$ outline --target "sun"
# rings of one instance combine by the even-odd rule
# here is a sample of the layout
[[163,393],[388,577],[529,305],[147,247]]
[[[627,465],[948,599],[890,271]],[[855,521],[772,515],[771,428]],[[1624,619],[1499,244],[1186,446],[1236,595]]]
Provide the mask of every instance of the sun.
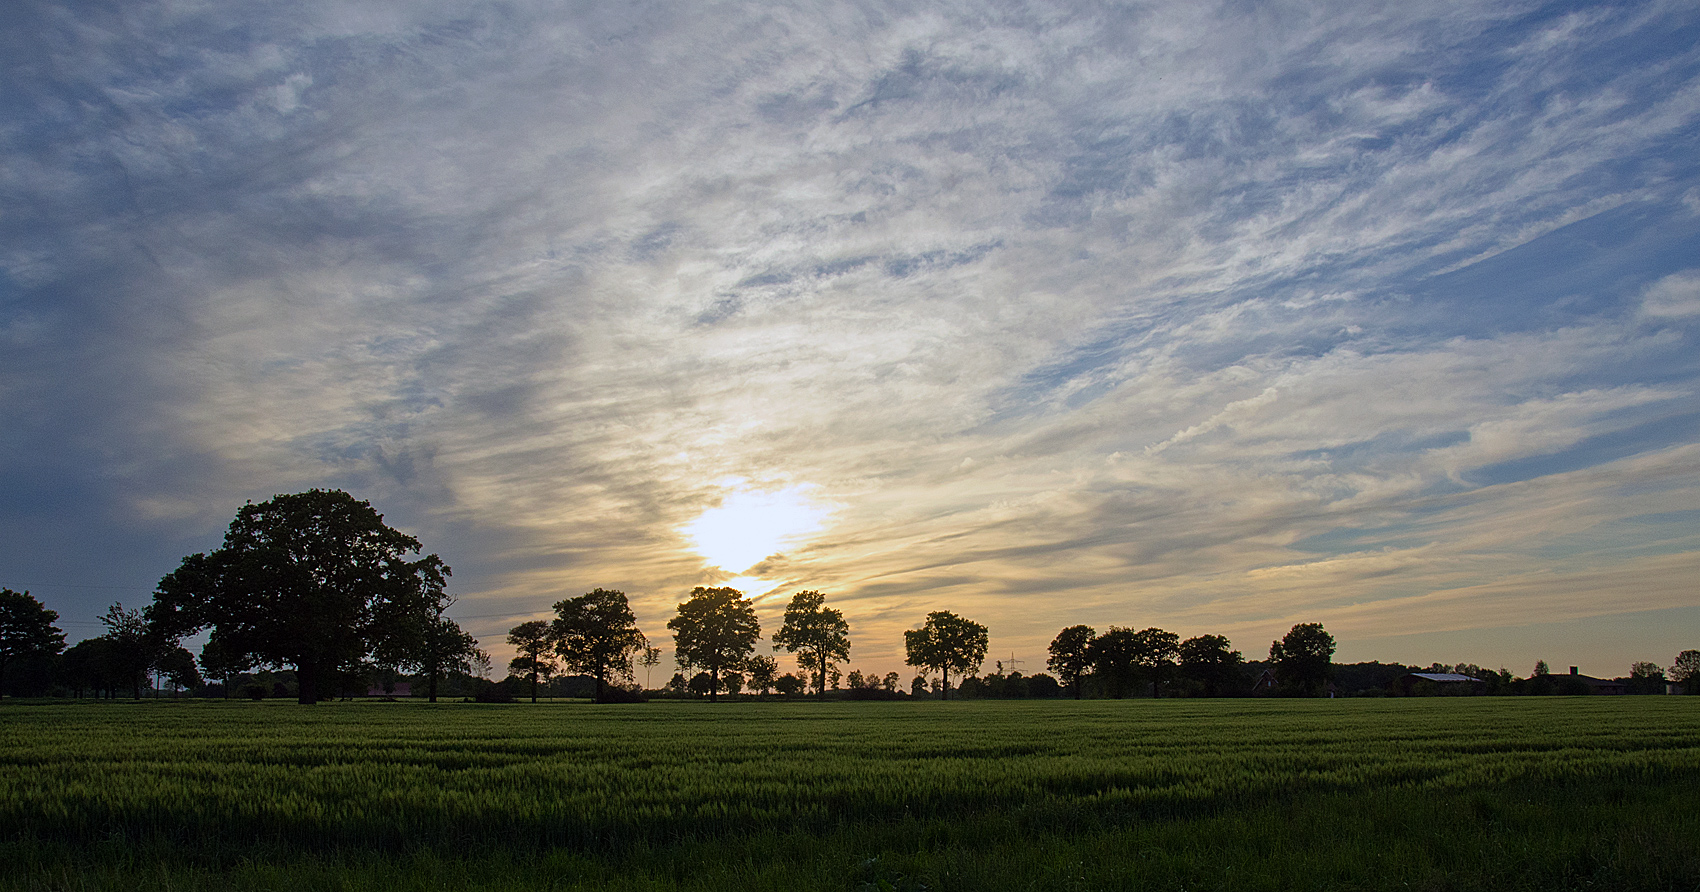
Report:
[[719,506],[708,509],[681,530],[698,553],[710,564],[728,572],[742,573],[771,555],[776,554],[822,527],[828,512],[808,499],[809,486],[800,485],[772,492],[766,492],[739,487],[725,497]]

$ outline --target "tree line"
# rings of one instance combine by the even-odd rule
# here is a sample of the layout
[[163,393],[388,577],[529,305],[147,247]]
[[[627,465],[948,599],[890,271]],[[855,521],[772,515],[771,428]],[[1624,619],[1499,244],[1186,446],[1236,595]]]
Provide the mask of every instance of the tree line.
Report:
[[[299,703],[365,691],[374,671],[417,674],[434,702],[445,677],[489,665],[476,640],[445,614],[455,600],[444,591],[452,570],[435,554],[422,555],[419,541],[385,525],[381,514],[343,491],[315,489],[241,507],[217,550],[190,555],[158,584],[152,604],[138,612],[115,604],[102,619],[107,633],[66,648],[55,614],[26,592],[0,591],[0,691],[11,690],[8,667],[28,663],[40,688],[41,666],[52,664],[55,680],[80,696],[86,691],[139,695],[149,672],[179,687],[196,688],[205,677],[231,681],[256,669],[293,669]],[[1013,666],[980,680],[989,640],[986,626],[948,611],[935,611],[904,635],[905,663],[918,671],[908,691],[950,697],[953,677],[962,693],[1001,696],[1015,690],[1103,697],[1238,694],[1250,684],[1267,693],[1318,696],[1329,686],[1335,641],[1320,623],[1300,623],[1272,645],[1260,673],[1220,634],[1182,638],[1166,630],[1076,625],[1062,629],[1048,646],[1047,675],[1023,679]],[[780,674],[774,658],[756,652],[762,629],[751,601],[733,587],[696,587],[668,621],[677,669],[665,690],[717,699],[724,690],[826,695],[843,679],[839,666],[850,659],[850,623],[816,590],[793,593],[771,647],[796,655],[800,672]],[[590,677],[599,702],[640,699],[635,668],[654,669],[661,655],[642,632],[623,592],[600,589],[555,603],[553,619],[519,623],[506,636],[516,652],[508,675],[527,684],[535,702],[541,683],[564,671]],[[853,696],[901,696],[901,678],[894,672],[881,677],[852,671],[848,679]],[[1684,651],[1670,669],[1672,679],[1700,688],[1700,651]],[[199,632],[210,633],[198,660],[179,642]],[[1657,665],[1637,663],[1631,678],[1665,678]]]

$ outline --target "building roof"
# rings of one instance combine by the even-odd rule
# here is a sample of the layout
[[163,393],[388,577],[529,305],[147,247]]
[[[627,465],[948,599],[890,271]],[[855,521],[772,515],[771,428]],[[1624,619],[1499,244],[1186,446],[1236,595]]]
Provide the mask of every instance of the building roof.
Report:
[[1416,672],[1409,675],[1434,682],[1479,682],[1483,680],[1465,675],[1453,673],[1436,673]]

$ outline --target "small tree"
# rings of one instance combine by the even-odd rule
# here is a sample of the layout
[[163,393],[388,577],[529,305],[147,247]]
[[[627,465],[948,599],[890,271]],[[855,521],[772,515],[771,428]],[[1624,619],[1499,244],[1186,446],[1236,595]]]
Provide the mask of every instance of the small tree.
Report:
[[559,669],[554,654],[556,641],[549,622],[541,620],[531,620],[517,625],[510,629],[507,639],[508,644],[515,647],[518,655],[510,662],[508,669],[510,674],[528,678],[530,683],[530,698],[533,703],[537,702],[540,679],[546,681]]
[[819,695],[824,698],[827,678],[835,662],[848,659],[850,644],[848,636],[849,626],[840,611],[824,606],[824,595],[817,591],[802,591],[794,594],[785,612],[782,628],[773,636],[774,646],[792,653],[802,653],[798,660],[805,670],[813,674],[819,683]]
[[1050,644],[1047,665],[1072,692],[1075,699],[1081,699],[1081,679],[1092,668],[1091,645],[1095,637],[1095,629],[1085,625],[1074,625],[1061,630]]
[[896,693],[901,682],[900,676],[897,672],[893,671],[887,673],[882,680],[882,687],[889,692]]
[[666,624],[674,632],[676,660],[685,665],[704,667],[708,677],[708,692],[711,700],[717,698],[722,673],[740,668],[751,654],[760,635],[759,623],[752,605],[736,589],[696,587],[689,598],[678,606],[678,615]]
[[645,689],[649,688],[652,680],[652,669],[661,662],[662,652],[660,648],[652,646],[646,646],[638,660],[639,665],[643,666],[646,670]]
[[162,654],[163,649],[140,610],[125,610],[120,603],[114,603],[100,619],[108,631],[103,637],[111,643],[106,654],[112,674],[131,687],[135,699],[141,699],[142,685],[148,672]]
[[[420,673],[426,677],[429,702],[435,703],[444,677],[454,672],[467,672],[488,665],[489,657],[478,648],[478,642],[446,614],[456,600],[442,591],[445,574],[434,574],[406,600],[398,599],[384,605],[382,623],[384,633],[377,643],[374,653],[379,664],[403,671]],[[330,676],[326,666],[320,665],[321,683]]]
[[53,625],[59,616],[29,594],[27,590],[21,593],[5,588],[0,588],[0,694],[5,692],[5,670],[8,664],[19,660],[60,654],[65,648],[65,633]]
[[1700,694],[1700,650],[1685,650],[1678,654],[1674,661],[1670,671],[1670,678],[1683,685],[1687,694]]
[[1331,674],[1331,660],[1336,644],[1320,623],[1302,623],[1294,626],[1281,641],[1271,642],[1270,661],[1274,664],[1277,679],[1295,693],[1310,696],[1318,695],[1326,685]]
[[203,682],[200,674],[197,670],[194,657],[187,649],[177,646],[165,650],[156,661],[156,667],[172,685],[174,689],[182,688],[193,689],[199,687]]
[[775,687],[778,671],[778,663],[771,657],[757,655],[747,661],[748,686],[764,696]]
[[802,678],[792,673],[786,673],[779,676],[775,681],[774,687],[782,695],[789,698],[798,696],[805,689],[806,684]]
[[904,631],[907,665],[938,670],[943,678],[942,697],[948,699],[950,673],[955,670],[960,676],[976,671],[984,661],[988,643],[987,627],[947,611],[937,611],[929,613],[921,629]]
[[687,684],[689,691],[699,697],[713,695],[718,682],[706,670],[695,674]]
[[630,679],[633,656],[647,646],[647,640],[636,624],[624,592],[599,588],[580,597],[564,600],[555,605],[557,617],[552,626],[559,654],[570,669],[592,675],[596,681],[597,702],[608,700],[608,682],[610,678]]
[[118,678],[112,653],[114,649],[113,642],[105,636],[85,639],[65,650],[62,660],[62,670],[67,683],[72,689],[75,697],[82,698],[84,691],[90,691],[97,699],[104,693],[111,697],[120,684],[128,684],[128,680]]
[[224,690],[224,695],[227,699],[232,695],[234,683],[237,676],[254,668],[251,655],[229,648],[222,637],[215,634],[204,644],[199,661],[202,669],[208,677],[222,679]]
[[1628,686],[1629,693],[1638,694],[1663,694],[1666,681],[1664,668],[1655,663],[1643,661],[1632,663]]

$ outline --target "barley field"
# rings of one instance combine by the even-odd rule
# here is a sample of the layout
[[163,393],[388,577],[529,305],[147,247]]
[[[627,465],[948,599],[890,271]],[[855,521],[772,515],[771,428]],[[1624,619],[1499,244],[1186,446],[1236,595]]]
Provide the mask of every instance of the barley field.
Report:
[[0,889],[631,889],[1001,890],[1006,889],[1700,889],[1700,697],[1594,697],[1275,701],[1217,700],[1122,701],[548,704],[292,703],[183,701],[0,704]]

